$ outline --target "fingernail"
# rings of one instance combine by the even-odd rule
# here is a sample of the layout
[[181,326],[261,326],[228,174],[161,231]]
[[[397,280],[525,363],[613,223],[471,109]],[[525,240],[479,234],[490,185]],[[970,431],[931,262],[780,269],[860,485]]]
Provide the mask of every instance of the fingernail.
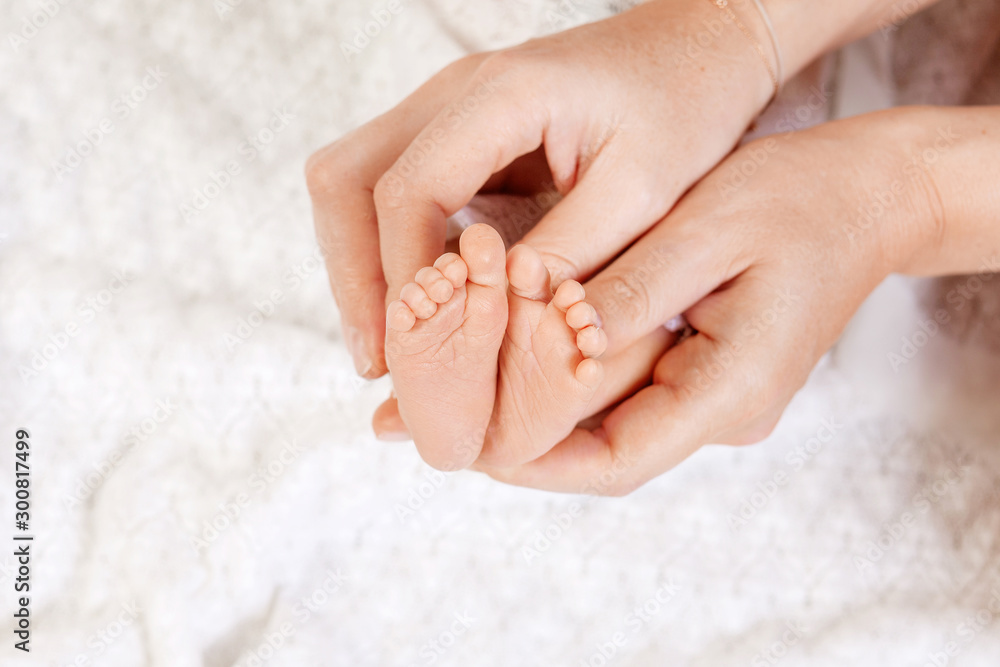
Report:
[[374,369],[374,364],[368,359],[363,356],[354,357],[354,362],[356,371],[362,378],[368,378]]

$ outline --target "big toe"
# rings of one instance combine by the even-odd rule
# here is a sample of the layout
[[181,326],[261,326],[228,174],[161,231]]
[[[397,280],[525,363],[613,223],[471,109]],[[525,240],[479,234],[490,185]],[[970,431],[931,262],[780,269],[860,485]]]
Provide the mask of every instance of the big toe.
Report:
[[498,232],[490,226],[485,224],[476,224],[465,230],[460,239],[460,253],[468,268],[468,280],[473,283],[484,286],[495,287],[504,287],[506,283],[505,260],[506,251],[503,241]]
[[548,301],[551,296],[549,273],[542,258],[535,249],[525,245],[517,245],[509,252],[507,260],[507,274],[510,287],[512,292],[517,295],[528,299]]

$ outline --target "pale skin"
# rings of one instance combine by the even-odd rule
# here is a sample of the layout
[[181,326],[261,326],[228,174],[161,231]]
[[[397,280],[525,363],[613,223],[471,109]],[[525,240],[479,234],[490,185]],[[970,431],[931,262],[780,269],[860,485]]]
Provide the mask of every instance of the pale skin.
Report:
[[[566,197],[523,241],[540,260],[558,284],[569,279],[585,281],[578,302],[596,314],[594,322],[561,322],[564,332],[595,328],[607,337],[608,352],[597,363],[604,376],[584,412],[618,404],[585,428],[576,428],[542,457],[526,463],[487,446],[474,466],[503,481],[559,491],[624,494],[672,467],[706,442],[744,444],[762,439],[869,290],[893,270],[926,275],[977,271],[1000,247],[996,218],[998,112],[994,109],[901,109],[786,136],[752,180],[720,203],[725,170],[754,149],[753,143],[730,156],[679,202],[680,195],[722,160],[770,96],[771,79],[737,33],[718,40],[691,64],[684,60],[683,39],[719,16],[711,3],[692,0],[663,0],[603,22],[504,51],[467,58],[449,67],[395,109],[313,156],[307,168],[319,235],[357,369],[370,378],[385,372],[386,304],[398,301],[429,313],[427,304],[406,304],[402,289],[443,253],[444,220],[480,190],[530,194],[550,180]],[[869,0],[830,3],[807,0],[768,0],[768,4],[789,71],[794,73],[817,55],[894,19],[891,3]],[[878,223],[852,233],[845,230],[879,185],[901,192]],[[682,312],[700,333],[665,352],[669,339],[660,324]],[[376,414],[376,431],[391,438],[406,435],[392,400]],[[435,317],[410,318],[396,304],[389,309],[390,332],[408,334]],[[577,341],[570,377],[604,345]],[[912,173],[912,155],[938,149],[938,159]],[[952,127],[958,138],[945,148],[935,147],[940,127]],[[463,284],[457,278],[435,295],[446,305]],[[457,113],[471,96],[479,100],[474,113]],[[750,12],[741,14],[754,31],[762,29]],[[531,401],[531,386],[512,394]]]

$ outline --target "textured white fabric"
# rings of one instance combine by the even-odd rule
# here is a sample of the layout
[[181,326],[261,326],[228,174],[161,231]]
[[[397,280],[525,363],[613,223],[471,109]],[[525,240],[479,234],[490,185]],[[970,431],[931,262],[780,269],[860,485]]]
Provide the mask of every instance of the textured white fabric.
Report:
[[[921,334],[926,313],[911,282],[893,278],[862,311],[839,348],[814,374],[769,440],[753,448],[710,447],[627,499],[584,500],[507,487],[471,473],[433,475],[408,444],[380,444],[371,435],[367,419],[389,386],[355,379],[316,252],[302,168],[309,152],[384,110],[467,49],[503,46],[601,14],[578,3],[500,0],[411,2],[349,63],[341,49],[385,2],[238,3],[168,2],[66,1],[31,37],[0,50],[0,356],[2,360],[0,502],[5,522],[11,520],[14,429],[31,429],[34,506],[33,633],[31,657],[12,650],[13,549],[0,549],[0,594],[5,612],[2,665],[208,666],[253,665],[252,650],[268,665],[600,665],[652,665],[917,665],[956,640],[963,665],[995,665],[1000,649],[1000,620],[960,637],[958,623],[987,605],[998,575],[996,461],[999,360],[974,336],[960,341],[949,330]],[[4,29],[18,35],[42,4],[10,0]],[[79,165],[58,176],[55,164],[89,134],[101,140]],[[271,123],[270,141],[255,154],[244,143]],[[204,211],[185,219],[196,188],[211,199]],[[732,526],[743,501],[758,504],[744,526]],[[881,537],[886,548],[879,562],[859,561]],[[887,354],[906,354],[915,351],[894,373]],[[904,511],[915,517],[898,535]]]

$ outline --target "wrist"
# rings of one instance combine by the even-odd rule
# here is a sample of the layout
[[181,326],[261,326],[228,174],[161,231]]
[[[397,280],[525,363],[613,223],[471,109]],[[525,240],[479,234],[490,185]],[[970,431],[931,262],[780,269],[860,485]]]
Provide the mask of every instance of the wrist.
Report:
[[950,147],[953,136],[949,127],[936,121],[927,109],[908,107],[867,114],[825,124],[790,136],[799,148],[801,168],[823,182],[822,188],[834,196],[830,203],[837,202],[830,244],[841,249],[840,256],[851,259],[852,274],[865,273],[865,283],[873,286],[892,273],[907,272],[935,242],[941,218],[935,194],[937,190],[931,168]]
[[1000,253],[1000,203],[996,183],[1000,181],[1000,168],[994,157],[1000,153],[1000,112],[994,108],[901,107],[830,124],[842,136],[851,136],[850,151],[841,151],[848,173],[855,173],[850,199],[856,206],[844,228],[853,245],[872,249],[873,255],[866,260],[886,274],[893,272],[926,276],[968,273],[987,269],[998,272],[997,258]]
[[916,160],[920,168],[924,203],[918,219],[923,234],[911,254],[898,270],[910,274],[928,276],[1000,271],[1000,170],[996,157],[1000,152],[1000,107],[922,107],[911,111],[922,123],[922,138]]
[[910,0],[904,4],[894,0],[761,0],[772,21],[776,38],[784,56],[786,67],[786,81],[818,57],[878,30],[891,32],[912,15],[933,4],[939,0]]
[[645,13],[644,24],[658,33],[655,41],[665,48],[665,62],[683,74],[702,97],[707,89],[718,91],[717,107],[737,114],[740,132],[756,118],[774,95],[777,60],[765,22],[751,0],[729,0],[727,8],[719,8],[714,0],[651,0],[632,11]]

